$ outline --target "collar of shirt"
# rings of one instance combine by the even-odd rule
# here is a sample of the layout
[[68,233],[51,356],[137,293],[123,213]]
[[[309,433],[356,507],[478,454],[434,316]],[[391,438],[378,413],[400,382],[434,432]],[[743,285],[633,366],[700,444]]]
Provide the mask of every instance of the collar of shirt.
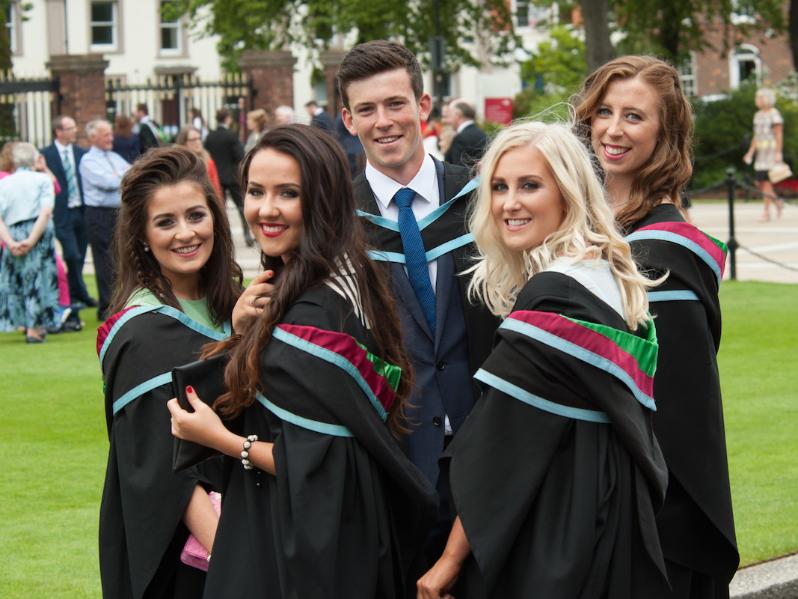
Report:
[[474,120],[468,120],[461,123],[461,124],[457,129],[456,133],[460,133],[467,127],[472,124],[474,124]]
[[439,190],[435,165],[431,156],[426,154],[419,170],[411,181],[404,186],[378,170],[369,163],[366,164],[365,175],[377,200],[380,210],[384,216],[398,210],[392,200],[397,191],[404,187],[412,189],[424,202],[414,202],[413,210],[417,218],[422,217],[436,209],[440,204]]
[[71,159],[71,155],[72,145],[71,144],[66,146],[65,146],[61,144],[56,140],[54,140],[54,144],[58,152],[59,156],[63,158],[64,152],[68,150],[70,151],[70,157]]

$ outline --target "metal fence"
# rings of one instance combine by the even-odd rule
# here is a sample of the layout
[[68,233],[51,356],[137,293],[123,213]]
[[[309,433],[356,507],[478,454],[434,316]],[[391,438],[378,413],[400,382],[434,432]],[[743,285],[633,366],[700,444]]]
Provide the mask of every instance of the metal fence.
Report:
[[112,122],[117,114],[132,115],[138,103],[147,104],[151,118],[159,122],[164,132],[172,137],[176,136],[181,126],[190,122],[190,109],[198,108],[208,123],[219,108],[226,106],[237,118],[242,98],[244,111],[251,107],[253,95],[251,85],[243,75],[231,75],[219,81],[206,82],[192,75],[181,74],[179,75],[164,75],[138,83],[126,81],[122,78],[107,78],[106,91],[106,105],[108,118]]
[[49,144],[51,140],[51,116],[59,112],[61,99],[58,80],[45,78],[17,78],[10,72],[0,72],[0,141],[19,140],[27,141],[39,147]]

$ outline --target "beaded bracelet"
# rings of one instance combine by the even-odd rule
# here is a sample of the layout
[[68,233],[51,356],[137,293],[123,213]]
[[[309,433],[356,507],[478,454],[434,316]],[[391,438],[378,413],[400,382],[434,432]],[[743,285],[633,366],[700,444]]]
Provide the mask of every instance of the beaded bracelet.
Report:
[[249,459],[249,450],[254,442],[258,440],[258,435],[250,435],[246,437],[243,443],[243,448],[240,454],[241,458],[241,462],[245,470],[250,470],[254,468],[253,464]]

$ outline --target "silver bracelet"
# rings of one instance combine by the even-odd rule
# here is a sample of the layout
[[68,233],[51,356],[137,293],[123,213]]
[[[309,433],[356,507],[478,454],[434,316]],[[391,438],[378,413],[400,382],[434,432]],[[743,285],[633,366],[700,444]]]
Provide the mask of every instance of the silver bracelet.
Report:
[[245,470],[250,470],[254,468],[252,463],[249,458],[249,451],[251,447],[254,442],[258,441],[258,435],[250,435],[246,437],[243,443],[243,448],[241,452],[240,451],[241,462]]

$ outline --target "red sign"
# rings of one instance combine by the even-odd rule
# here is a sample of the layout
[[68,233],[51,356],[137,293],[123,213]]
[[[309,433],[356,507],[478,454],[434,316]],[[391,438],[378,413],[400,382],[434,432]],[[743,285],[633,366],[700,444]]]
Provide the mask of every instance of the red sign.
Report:
[[498,123],[505,125],[509,125],[512,121],[512,98],[485,98],[485,108],[484,113],[486,121]]

